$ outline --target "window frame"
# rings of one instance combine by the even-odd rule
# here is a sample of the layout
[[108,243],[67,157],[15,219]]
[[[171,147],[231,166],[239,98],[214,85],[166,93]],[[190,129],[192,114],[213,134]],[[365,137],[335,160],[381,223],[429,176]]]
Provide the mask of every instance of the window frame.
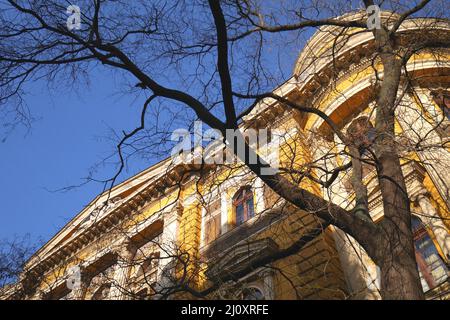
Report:
[[420,218],[413,216],[412,220],[417,220],[416,225],[412,222],[411,227],[413,234],[413,238],[415,251],[415,255],[418,268],[421,274],[421,278],[427,283],[428,291],[423,288],[425,292],[432,290],[439,286],[442,282],[437,282],[429,265],[423,255],[424,250],[418,249],[417,242],[422,241],[428,237],[431,244],[433,246],[437,256],[441,261],[443,265],[447,270],[443,270],[448,273],[447,267],[439,252],[438,248],[432,237],[428,231],[426,227]]
[[[232,204],[233,208],[234,222],[235,226],[239,226],[243,224],[255,216],[255,208],[254,197],[252,189],[250,186],[246,186],[239,189],[235,194],[233,198]],[[242,216],[242,222],[240,218],[238,221],[238,207],[242,205]],[[248,203],[249,200],[251,200],[251,211],[250,209]]]
[[[217,212],[215,212],[211,214],[205,215],[204,220],[205,218],[204,227],[205,229],[203,239],[204,245],[207,245],[211,243],[218,238],[221,234],[221,214],[220,210]],[[214,233],[210,231],[214,229]]]

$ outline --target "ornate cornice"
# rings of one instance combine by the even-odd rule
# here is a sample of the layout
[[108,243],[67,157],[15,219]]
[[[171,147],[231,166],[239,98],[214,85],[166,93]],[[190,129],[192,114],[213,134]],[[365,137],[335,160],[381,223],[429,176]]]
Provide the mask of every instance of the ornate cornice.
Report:
[[265,239],[256,240],[249,242],[244,242],[236,245],[214,259],[210,260],[208,264],[210,265],[206,273],[209,279],[216,279],[220,280],[222,277],[240,271],[249,265],[254,261],[270,255],[278,251],[279,247],[272,238],[263,238]]

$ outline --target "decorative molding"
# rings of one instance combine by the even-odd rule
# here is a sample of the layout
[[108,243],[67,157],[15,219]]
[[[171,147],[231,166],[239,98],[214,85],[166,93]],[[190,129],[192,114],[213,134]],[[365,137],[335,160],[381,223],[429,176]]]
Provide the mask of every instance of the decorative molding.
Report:
[[266,239],[256,240],[249,242],[242,242],[234,246],[217,257],[211,259],[207,262],[210,266],[206,272],[206,275],[211,279],[219,279],[228,274],[237,272],[242,270],[256,260],[272,254],[277,251],[278,251],[279,247],[272,238],[264,238]]

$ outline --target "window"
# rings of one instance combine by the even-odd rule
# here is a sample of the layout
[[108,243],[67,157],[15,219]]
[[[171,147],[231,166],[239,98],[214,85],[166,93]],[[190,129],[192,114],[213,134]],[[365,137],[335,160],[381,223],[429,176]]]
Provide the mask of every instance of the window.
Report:
[[416,253],[416,258],[422,285],[424,292],[434,288],[444,282],[448,277],[448,272],[447,267],[439,254],[433,241],[429,235],[425,227],[420,219],[416,217],[412,217],[412,229],[413,233]]
[[233,205],[236,225],[238,226],[254,216],[254,210],[253,195],[252,191],[250,187],[244,187],[237,192],[233,198]]
[[212,201],[206,208],[205,216],[203,218],[205,222],[204,227],[205,229],[204,234],[204,244],[208,244],[215,240],[221,233],[221,203],[220,199]]
[[221,231],[221,219],[220,212],[211,217],[208,217],[205,223],[205,244],[209,244],[219,236]]
[[245,289],[244,288],[242,295],[242,300],[265,300],[264,294],[263,294],[261,290],[255,287],[250,287]]

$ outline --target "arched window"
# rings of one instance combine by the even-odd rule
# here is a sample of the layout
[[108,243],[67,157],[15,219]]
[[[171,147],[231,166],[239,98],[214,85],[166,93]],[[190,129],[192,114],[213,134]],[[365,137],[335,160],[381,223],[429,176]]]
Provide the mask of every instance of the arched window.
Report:
[[264,294],[262,292],[259,288],[253,287],[249,287],[245,289],[244,289],[242,293],[242,299],[245,300],[265,300]]
[[237,192],[233,198],[233,205],[235,217],[236,224],[237,226],[243,223],[254,216],[254,211],[253,194],[251,188],[248,186],[242,188]]
[[416,259],[421,279],[422,287],[425,292],[436,287],[445,281],[448,277],[448,272],[447,267],[441,257],[434,243],[421,220],[413,215],[412,220],[412,229],[414,238]]

